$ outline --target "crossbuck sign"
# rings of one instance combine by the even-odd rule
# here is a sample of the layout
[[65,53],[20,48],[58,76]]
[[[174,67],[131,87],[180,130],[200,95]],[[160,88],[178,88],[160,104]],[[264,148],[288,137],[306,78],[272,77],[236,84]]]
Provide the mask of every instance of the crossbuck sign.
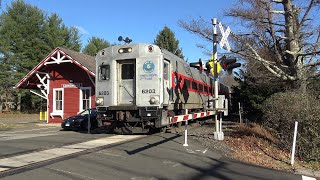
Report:
[[225,49],[229,51],[231,50],[231,48],[229,44],[228,39],[227,39],[230,34],[231,30],[230,31],[229,25],[226,30],[225,32],[224,29],[224,28],[221,22],[219,22],[219,28],[222,35],[222,37],[220,43],[220,47],[223,48],[224,48],[225,45]]

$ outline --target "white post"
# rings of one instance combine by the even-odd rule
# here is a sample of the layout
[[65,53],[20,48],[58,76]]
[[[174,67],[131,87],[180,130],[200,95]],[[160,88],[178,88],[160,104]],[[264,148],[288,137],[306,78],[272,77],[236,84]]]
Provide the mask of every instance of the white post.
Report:
[[219,132],[222,133],[222,114],[223,113],[219,112],[219,119],[220,123],[219,121],[220,125],[220,129]]
[[239,112],[240,124],[242,123],[241,109],[241,103],[240,102],[238,103],[239,107]]
[[89,107],[88,112],[88,117],[87,121],[88,119],[87,130],[87,134],[88,134],[92,133],[90,132],[91,126],[91,111],[90,113],[91,109]]
[[219,113],[220,119],[220,126],[219,139],[217,140],[224,140],[224,133],[222,131],[222,119],[223,113],[221,112]]
[[298,126],[298,122],[296,121],[295,120],[295,125],[294,134],[293,143],[291,157],[291,164],[293,167],[294,162],[295,148],[296,144],[297,130]]
[[49,99],[50,85],[50,76],[48,76],[47,83],[47,94],[46,98],[47,104],[47,109],[46,122],[48,125],[49,121]]
[[[188,146],[187,139],[187,132],[188,124],[188,120],[186,120],[185,123],[185,135],[184,133],[185,137],[185,141],[183,145],[184,146]],[[188,113],[188,111],[186,108],[185,110],[185,115],[189,114]]]

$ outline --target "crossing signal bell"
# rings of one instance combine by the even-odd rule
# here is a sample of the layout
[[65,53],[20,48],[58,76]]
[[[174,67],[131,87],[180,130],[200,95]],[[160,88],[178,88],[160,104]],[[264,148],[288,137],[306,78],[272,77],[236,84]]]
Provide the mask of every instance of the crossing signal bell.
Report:
[[200,58],[198,62],[190,63],[190,67],[193,67],[199,70],[200,74],[202,73],[203,67],[202,61]]
[[224,56],[220,59],[220,63],[223,69],[229,73],[227,74],[232,74],[232,71],[233,69],[241,66],[241,63],[237,63],[236,60],[237,62],[236,58],[228,58],[225,56]]

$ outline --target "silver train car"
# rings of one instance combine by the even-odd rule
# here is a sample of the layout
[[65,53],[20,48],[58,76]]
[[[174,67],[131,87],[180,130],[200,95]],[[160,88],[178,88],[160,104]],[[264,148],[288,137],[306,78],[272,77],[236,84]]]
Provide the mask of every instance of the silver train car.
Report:
[[[114,128],[124,128],[130,131],[136,127],[146,130],[164,128],[174,124],[170,119],[174,116],[185,114],[187,108],[189,113],[206,111],[213,108],[214,103],[211,101],[214,97],[214,80],[204,72],[201,73],[201,69],[191,67],[187,62],[170,52],[155,45],[149,44],[125,44],[110,47],[100,50],[96,56],[96,70],[97,74],[96,81],[96,105],[98,112],[98,121],[100,125],[108,126]],[[219,88],[219,94],[229,95],[229,88],[220,83]]]

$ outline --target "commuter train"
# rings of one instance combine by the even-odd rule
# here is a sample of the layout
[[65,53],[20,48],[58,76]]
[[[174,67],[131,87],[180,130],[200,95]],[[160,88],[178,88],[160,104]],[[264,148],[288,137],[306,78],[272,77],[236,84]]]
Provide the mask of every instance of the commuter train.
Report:
[[[197,116],[195,115],[189,118],[182,117],[182,120],[186,120],[213,114],[207,113],[214,108],[212,100],[214,97],[214,81],[212,77],[206,73],[202,71],[202,62],[198,69],[191,66],[185,61],[172,53],[153,44],[125,44],[113,46],[100,50],[96,56],[96,105],[98,113],[97,119],[100,124],[114,128],[121,128],[125,131],[132,132],[137,127],[144,130],[162,129],[181,121],[176,117],[186,114],[204,113]],[[219,94],[229,95],[229,88],[219,83]]]

